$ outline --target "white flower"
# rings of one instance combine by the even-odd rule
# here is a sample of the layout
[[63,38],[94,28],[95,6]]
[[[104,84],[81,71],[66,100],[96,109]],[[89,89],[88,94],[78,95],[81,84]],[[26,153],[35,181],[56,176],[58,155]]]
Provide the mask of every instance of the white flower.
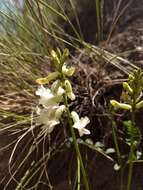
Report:
[[59,81],[55,81],[53,84],[51,89],[45,87],[41,85],[41,87],[36,91],[36,95],[40,96],[39,104],[42,104],[43,108],[44,109],[37,107],[37,113],[39,116],[37,122],[44,125],[43,128],[46,132],[50,133],[55,129],[53,128],[61,122],[59,121],[65,109],[65,106],[63,105],[59,106],[59,103],[62,101],[64,92],[65,92],[63,88],[60,86]]
[[84,134],[89,135],[90,133],[90,131],[84,127],[86,127],[86,126],[90,121],[88,117],[83,117],[80,119],[78,115],[74,110],[72,113],[71,111],[72,118],[74,122],[74,123],[73,127],[77,129],[78,129],[80,137],[84,135]]
[[38,106],[37,109],[37,113],[39,116],[37,122],[40,124],[44,124],[44,130],[48,132],[46,133],[50,133],[55,129],[53,128],[61,122],[59,121],[65,109],[65,106],[63,105],[59,106],[50,106],[46,108],[42,109],[41,110]]
[[36,91],[36,95],[39,95],[40,97],[39,104],[41,104],[45,107],[53,106],[57,106],[62,99],[62,96],[64,92],[64,89],[63,88],[59,86],[57,89],[57,92],[54,93],[53,91],[48,88],[45,88],[45,87],[41,85],[41,87]]
[[39,104],[43,104],[41,105],[45,106],[43,105],[47,106],[55,104],[55,101],[53,102],[54,95],[52,94],[51,90],[47,88],[48,89],[44,88],[41,84],[41,87],[36,91],[36,95],[39,95],[40,97]]
[[60,120],[55,117],[55,113],[59,106],[49,106],[48,108],[44,108],[44,109],[37,108],[37,114],[39,115],[38,119],[38,123],[43,124],[44,124],[44,126],[45,130],[49,133],[51,133],[56,125],[60,123],[59,121]]

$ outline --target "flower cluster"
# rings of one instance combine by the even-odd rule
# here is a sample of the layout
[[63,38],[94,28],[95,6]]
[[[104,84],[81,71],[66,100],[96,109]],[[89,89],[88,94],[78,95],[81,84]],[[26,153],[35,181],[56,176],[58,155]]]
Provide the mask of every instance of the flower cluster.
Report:
[[133,108],[136,110],[143,108],[143,99],[142,101],[143,93],[143,72],[139,70],[134,73],[135,74],[130,74],[128,78],[128,82],[123,82],[123,86],[124,92],[123,90],[122,97],[123,103],[119,102],[115,100],[110,100],[111,105],[116,109],[120,109],[129,110],[131,113]]
[[[67,49],[64,50],[63,55],[59,49],[57,49],[57,52],[53,51],[52,50],[51,54],[53,65],[56,71],[51,73],[46,77],[37,79],[37,83],[41,85],[40,86],[38,90],[36,91],[36,95],[40,96],[39,103],[42,107],[42,109],[39,105],[37,108],[37,114],[39,115],[38,120],[39,123],[44,124],[44,129],[45,129],[47,133],[51,133],[54,130],[55,126],[59,124],[60,122],[61,117],[64,112],[66,113],[67,109],[64,100],[65,96],[66,97],[71,100],[75,100],[75,94],[73,93],[72,86],[68,78],[74,74],[75,68],[73,67],[68,67],[66,63],[66,59],[68,58],[69,53]],[[77,129],[79,131],[79,135],[82,136],[85,134],[90,134],[89,130],[85,128],[88,123],[90,122],[88,118],[89,117],[85,117],[80,119],[78,115],[74,110],[72,113],[71,111],[71,117],[73,121],[73,128]],[[51,83],[50,88],[46,88],[45,89],[44,84],[48,84]]]
[[51,89],[47,88],[45,88],[42,84],[41,87],[36,91],[36,95],[40,96],[39,105],[42,105],[42,108],[37,107],[37,113],[39,116],[38,121],[43,124],[44,124],[45,128],[48,133],[51,133],[56,125],[60,123],[59,119],[60,119],[61,116],[65,109],[65,106],[63,105],[59,105],[60,101],[62,100],[62,96],[64,92],[64,89],[60,87],[59,86],[55,92],[54,86],[56,85],[57,81],[55,81]]

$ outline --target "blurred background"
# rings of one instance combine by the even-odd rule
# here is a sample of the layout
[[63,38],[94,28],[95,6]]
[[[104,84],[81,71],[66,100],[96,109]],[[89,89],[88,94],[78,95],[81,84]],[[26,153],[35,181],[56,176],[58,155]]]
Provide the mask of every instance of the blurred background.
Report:
[[15,5],[19,6],[21,9],[23,6],[23,4],[24,0],[1,0],[0,3],[0,8],[1,10],[5,10],[12,7],[14,8]]

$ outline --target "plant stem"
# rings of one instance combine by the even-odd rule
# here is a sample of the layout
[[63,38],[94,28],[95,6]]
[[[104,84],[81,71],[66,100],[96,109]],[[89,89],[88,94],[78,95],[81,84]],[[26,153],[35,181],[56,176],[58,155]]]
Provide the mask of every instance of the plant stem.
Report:
[[[133,161],[134,147],[134,141],[133,132],[133,128],[132,126],[131,137],[131,143],[129,157],[129,166],[128,179],[127,186],[127,190],[130,190],[131,188],[132,177],[133,167]],[[135,125],[135,98],[133,98],[132,111],[131,115],[132,125]]]
[[66,107],[67,111],[67,115],[68,121],[70,128],[70,129],[72,136],[75,149],[78,159],[79,159],[81,171],[83,176],[83,180],[85,187],[86,190],[89,190],[89,186],[87,176],[83,162],[80,151],[79,146],[77,142],[76,136],[74,130],[72,126],[72,122],[71,115],[68,104],[67,97],[68,96],[64,95],[64,103]]
[[124,170],[123,166],[121,166],[120,173],[120,190],[123,190],[124,189],[123,180]]
[[130,190],[131,188],[132,177],[133,167],[133,158],[132,160],[133,154],[133,149],[134,151],[133,145],[131,145],[130,152],[129,156],[130,154],[129,158],[130,156],[129,161],[129,166],[128,179],[127,186],[127,190]]
[[120,179],[121,183],[120,186],[120,190],[124,189],[123,188],[123,178],[122,180],[123,176],[123,169],[122,165],[121,156],[119,148],[119,145],[117,140],[116,127],[116,123],[112,118],[112,133],[115,146],[116,153],[117,155],[118,163],[121,167],[120,172]]
[[97,33],[98,43],[100,43],[102,39],[102,23],[103,19],[102,21],[103,17],[102,19],[103,13],[102,6],[103,2],[99,0],[95,0],[96,4],[96,9],[97,23]]
[[121,157],[118,143],[117,139],[116,130],[115,132],[116,125],[115,121],[112,121],[112,130],[113,138],[114,142],[117,155],[118,163],[121,164]]
[[77,190],[80,190],[80,161],[78,157],[77,158]]
[[[132,158],[129,162],[129,170],[128,177],[127,190],[130,190],[131,188],[132,177],[133,165]],[[130,152],[131,154],[131,151]]]
[[113,117],[111,118],[112,124],[112,131],[113,139],[114,143],[117,156],[118,164],[119,164],[121,168],[120,169],[120,183],[121,181],[120,186],[120,190],[123,190],[123,175],[124,171],[123,173],[123,168],[122,164],[121,155],[118,142],[117,138],[116,129],[117,127],[116,122],[115,122]]

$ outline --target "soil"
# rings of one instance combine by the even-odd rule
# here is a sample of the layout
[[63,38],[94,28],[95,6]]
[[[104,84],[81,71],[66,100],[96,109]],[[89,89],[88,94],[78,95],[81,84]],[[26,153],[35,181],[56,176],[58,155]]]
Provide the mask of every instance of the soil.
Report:
[[[31,164],[39,163],[42,167],[37,174],[30,182],[31,187],[37,180],[41,173],[42,175],[37,188],[39,190],[51,189],[48,185],[43,182],[47,179],[47,173],[44,171],[48,170],[49,179],[54,190],[74,190],[74,184],[76,165],[76,160],[74,150],[72,144],[65,138],[69,135],[67,123],[63,121],[64,128],[61,130],[55,128],[50,140],[48,136],[37,137],[42,126],[35,126],[32,131],[27,131],[31,126],[28,121],[21,123],[21,117],[28,118],[37,103],[37,98],[33,95],[28,95],[23,91],[19,92],[5,93],[1,88],[0,95],[0,99],[1,109],[5,112],[10,111],[19,115],[19,118],[16,118],[12,115],[5,116],[0,118],[0,123],[2,128],[0,131],[0,161],[0,189],[11,190],[16,189],[16,180],[18,180],[26,173],[27,169],[32,168]],[[119,70],[115,65],[109,64],[103,59],[99,59],[99,57],[95,52],[96,46],[92,46],[91,50],[83,49],[75,51],[68,64],[73,64],[76,68],[76,74],[71,78],[74,85],[74,91],[77,97],[75,102],[70,104],[70,109],[74,109],[82,116],[87,115],[91,120],[89,127],[91,134],[89,138],[95,143],[99,141],[105,144],[105,148],[114,147],[112,138],[111,127],[111,122],[107,116],[109,100],[114,98],[119,100],[122,90],[122,82],[127,78],[127,74]],[[100,45],[103,49],[121,57],[139,67],[143,69],[143,2],[137,0],[132,2],[130,7],[122,18],[108,41],[103,41]],[[115,162],[112,158],[116,158],[114,154],[110,157],[81,143],[80,147],[89,178],[90,190],[119,190],[120,186],[120,172],[113,170]],[[132,190],[143,190],[143,173],[142,175],[143,166],[143,162],[136,162],[134,166]],[[117,119],[118,127],[118,139],[120,143],[120,148],[122,153],[126,153],[129,148],[124,141],[121,122],[122,118],[129,117],[124,113]],[[104,39],[109,31],[109,26],[111,23],[111,15],[108,11],[109,8],[114,8],[114,4],[107,3],[105,13],[107,16],[105,24]],[[88,42],[96,45],[95,37],[91,31],[84,34]],[[137,122],[142,134],[143,134],[142,110],[137,116]],[[23,165],[18,169],[23,160],[28,152],[30,145],[33,149]],[[9,161],[14,145],[19,141],[11,162]],[[47,161],[43,156],[43,150],[45,154],[51,151],[52,158],[46,157]],[[123,182],[126,185],[128,168],[126,167]],[[9,169],[13,166],[11,173],[16,172],[12,178]],[[0,76],[0,82],[2,83],[4,79]],[[143,150],[142,142],[139,150]],[[32,170],[33,174],[38,167]],[[26,138],[21,138],[24,133]],[[127,1],[124,1],[123,9]],[[40,141],[36,144],[35,139]],[[20,122],[15,126],[15,122]],[[86,136],[82,138],[86,141]],[[39,161],[43,157],[43,162]],[[42,165],[44,161],[47,165]],[[5,127],[10,125],[13,127]],[[82,185],[80,189],[84,189]],[[83,27],[88,27],[84,25]]]

